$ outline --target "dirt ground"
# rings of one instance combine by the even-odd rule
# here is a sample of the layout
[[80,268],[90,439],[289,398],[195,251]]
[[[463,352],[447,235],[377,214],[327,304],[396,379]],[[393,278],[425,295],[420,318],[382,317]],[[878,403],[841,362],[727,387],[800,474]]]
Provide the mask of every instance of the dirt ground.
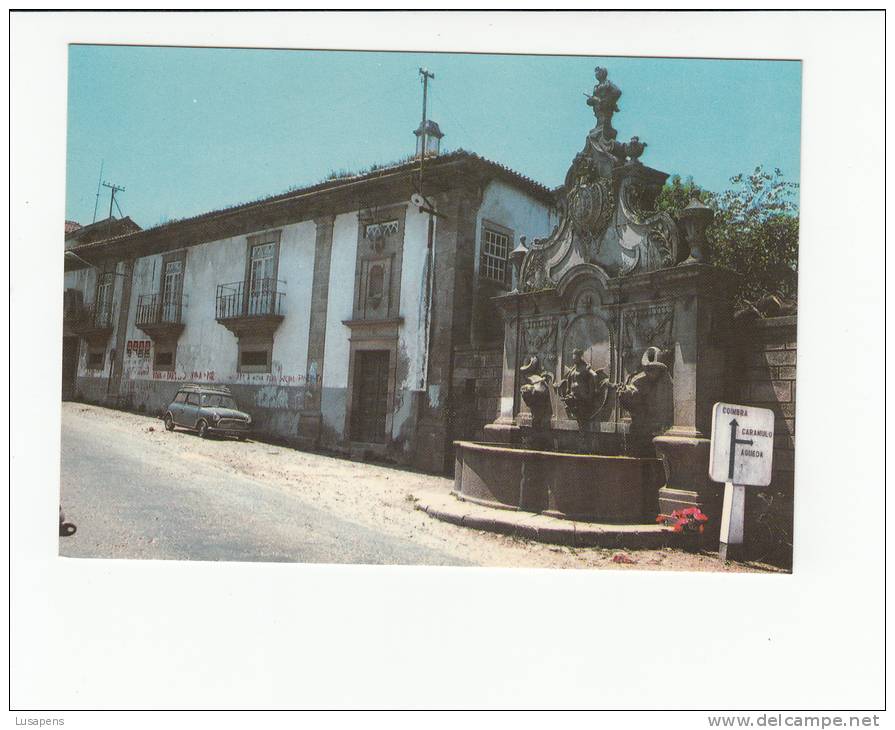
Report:
[[[717,554],[703,553],[696,554],[673,549],[629,550],[556,546],[464,528],[435,520],[415,508],[414,492],[424,489],[447,491],[453,486],[451,479],[383,465],[363,463],[256,441],[239,442],[223,439],[203,440],[186,431],[166,432],[161,421],[154,418],[67,401],[62,407],[77,413],[79,418],[102,419],[105,425],[133,434],[141,433],[162,459],[169,455],[210,465],[275,486],[303,501],[343,519],[483,566],[561,568],[599,568],[619,570],[657,570],[747,572],[783,572],[769,566],[737,563],[720,564]],[[635,562],[615,562],[613,558],[620,552]]]

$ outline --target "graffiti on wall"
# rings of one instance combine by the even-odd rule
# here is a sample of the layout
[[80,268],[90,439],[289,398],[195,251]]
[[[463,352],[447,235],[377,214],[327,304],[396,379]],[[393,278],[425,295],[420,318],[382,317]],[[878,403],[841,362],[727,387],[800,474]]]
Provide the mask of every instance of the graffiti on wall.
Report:
[[186,381],[202,383],[203,382],[212,383],[217,381],[215,370],[199,371],[195,370],[187,372],[188,371],[164,371],[152,370],[152,377],[154,380],[177,381]]
[[212,370],[174,371],[162,371],[152,370],[152,379],[170,381],[187,381],[201,383],[222,383],[297,386],[305,383],[305,375],[257,373],[233,373],[227,376],[223,376]]

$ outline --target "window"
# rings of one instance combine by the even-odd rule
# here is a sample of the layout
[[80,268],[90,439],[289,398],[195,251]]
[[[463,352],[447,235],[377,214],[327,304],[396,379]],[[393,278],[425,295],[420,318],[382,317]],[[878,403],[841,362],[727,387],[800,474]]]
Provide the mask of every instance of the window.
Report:
[[113,297],[114,273],[107,272],[100,275],[97,283],[95,299],[94,325],[98,327],[111,327],[112,295]]
[[173,370],[174,362],[174,352],[169,349],[160,349],[156,348],[154,363],[154,368],[157,370]]
[[248,265],[245,308],[248,315],[264,315],[277,313],[277,275],[280,232],[276,231],[248,238]]
[[504,229],[498,230],[490,224],[483,227],[481,251],[480,277],[503,284],[507,284],[507,264],[512,233]]
[[268,366],[267,358],[268,354],[267,350],[243,350],[241,353],[241,366]]
[[273,342],[260,341],[256,338],[248,342],[240,342],[238,357],[238,372],[245,373],[271,373],[272,352]]
[[175,402],[178,403],[185,403],[187,399],[187,393],[180,391],[182,392],[178,392],[175,398]]
[[90,350],[87,355],[87,369],[103,369],[105,352],[104,350]]
[[199,395],[195,393],[188,393],[186,401],[188,405],[200,406]]
[[237,402],[230,396],[222,394],[209,393],[211,394],[201,394],[201,402],[203,407],[217,407],[238,410]]
[[180,321],[181,297],[183,274],[183,259],[178,258],[165,261],[162,280],[161,322],[172,322],[176,323]]

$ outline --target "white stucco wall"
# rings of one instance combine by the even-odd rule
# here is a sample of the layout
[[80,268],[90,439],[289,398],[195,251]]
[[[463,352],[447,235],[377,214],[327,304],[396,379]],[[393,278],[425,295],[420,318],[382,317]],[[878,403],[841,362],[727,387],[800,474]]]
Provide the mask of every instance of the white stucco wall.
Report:
[[294,385],[303,384],[306,373],[316,233],[316,225],[312,220],[286,226],[282,231],[278,279],[285,282],[285,318],[275,336],[272,357],[272,372],[279,374],[284,384]]
[[[116,347],[124,277],[124,265],[121,261],[107,272],[112,275],[112,302],[110,318],[111,333],[106,343],[102,369],[88,369],[87,362],[89,347],[82,345],[79,350],[78,365],[78,376],[95,376],[107,377],[109,373],[110,359],[111,353]],[[67,274],[66,281],[74,281],[74,287],[82,291],[82,300],[85,306],[95,306],[96,288],[99,276],[99,270],[92,267]],[[77,274],[70,279],[71,274]]]
[[513,231],[513,246],[518,244],[520,236],[525,236],[529,242],[533,239],[546,237],[552,230],[557,221],[550,208],[527,194],[500,181],[494,180],[487,185],[477,217],[476,234],[475,269],[478,275],[481,256],[482,223],[486,221],[490,221]]
[[425,336],[423,319],[425,315],[424,303],[425,295],[426,263],[428,239],[428,214],[420,212],[417,207],[409,205],[406,213],[402,265],[400,304],[400,315],[404,320],[399,332],[399,352],[407,359],[408,369],[403,381],[396,384],[399,389],[415,390],[420,388],[423,382]]
[[[153,371],[152,358],[126,353],[128,340],[147,341],[151,338],[135,326],[139,296],[160,292],[163,255],[145,256],[135,260],[127,326],[123,342],[122,394],[131,394],[134,403],[152,403],[152,408],[181,382],[187,381],[260,386],[242,390],[256,400],[245,407],[277,410],[276,429],[295,434],[306,372],[315,250],[316,224],[309,220],[282,226],[277,278],[285,284],[284,319],[274,336],[271,373],[237,373],[238,342],[236,336],[215,319],[215,297],[218,284],[242,281],[246,275],[247,236],[265,232],[257,231],[186,248],[183,284],[183,331],[177,343],[174,372]],[[338,214],[334,222],[325,329],[325,352],[321,384],[321,410],[325,429],[339,437],[345,433],[351,331],[342,321],[352,319],[358,234],[358,212]],[[397,397],[392,429],[395,438],[402,434],[406,419],[411,418],[413,399],[407,394],[425,386],[425,303],[428,215],[408,204],[405,213],[399,312],[404,321],[399,328]],[[530,239],[549,235],[555,222],[548,207],[507,184],[494,181],[487,186],[476,218],[475,267],[479,267],[482,221],[490,221],[513,231],[515,245],[523,234]],[[110,351],[117,346],[117,329],[124,278],[114,276],[113,332],[108,341],[103,372],[86,370],[87,347],[81,347],[79,370],[81,376],[107,377]],[[85,304],[94,302],[97,270],[89,268],[65,274],[65,287],[81,289]],[[115,271],[122,274],[125,266],[119,262]]]
[[[227,383],[271,381],[272,375],[278,384],[302,385],[305,373],[316,226],[313,222],[307,221],[281,227],[278,279],[285,282],[284,319],[275,334],[270,375],[241,374],[237,372],[238,343],[236,336],[215,320],[215,298],[218,284],[242,281],[245,277],[247,238],[248,234],[189,247],[186,251],[183,285],[183,321],[185,326],[177,345],[174,373],[152,373],[151,360],[134,356],[125,357],[124,370],[128,377]],[[145,340],[149,339],[136,325],[137,302],[140,295],[157,293],[161,290],[162,255],[139,258],[135,263],[131,305],[128,320],[127,340]]]
[[344,431],[345,397],[347,388],[350,345],[350,329],[341,322],[351,319],[353,312],[354,282],[356,265],[358,212],[337,215],[334,222],[327,307],[327,315],[321,401],[322,418],[325,426],[340,434]]

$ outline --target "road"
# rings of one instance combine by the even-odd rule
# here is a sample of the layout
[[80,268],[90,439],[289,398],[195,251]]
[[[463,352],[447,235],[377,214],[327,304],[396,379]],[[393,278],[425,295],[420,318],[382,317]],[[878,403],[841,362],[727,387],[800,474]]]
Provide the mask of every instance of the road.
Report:
[[756,569],[737,563],[719,565],[718,557],[667,549],[637,551],[621,562],[614,561],[615,550],[551,545],[463,527],[433,519],[415,508],[420,495],[450,492],[453,479],[380,464],[365,463],[256,441],[240,442],[200,438],[186,431],[166,432],[157,418],[66,401],[62,406],[62,504],[68,518],[79,527],[75,536],[60,538],[60,554],[75,557],[448,565],[629,570],[751,571]]
[[[92,411],[63,408],[61,498],[66,517],[78,526],[74,536],[60,538],[60,555],[75,557],[396,564],[463,565],[470,562],[346,520],[313,506],[276,485],[234,472],[192,452],[189,445],[221,450],[238,449],[244,445],[228,441],[202,442],[190,433],[166,434],[158,421],[143,419],[149,426],[137,430],[120,428],[115,420],[84,416]],[[146,439],[147,428],[151,428],[182,448],[160,448],[154,439]]]

